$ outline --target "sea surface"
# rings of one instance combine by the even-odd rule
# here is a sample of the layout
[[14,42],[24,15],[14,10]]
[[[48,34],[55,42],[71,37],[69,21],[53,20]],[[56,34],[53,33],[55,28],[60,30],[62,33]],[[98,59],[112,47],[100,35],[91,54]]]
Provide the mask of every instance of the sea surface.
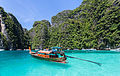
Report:
[[120,76],[120,53],[90,53],[72,52],[67,52],[66,55],[67,55],[83,59],[89,60],[100,63],[103,65],[99,66],[96,64],[90,62],[84,61],[77,59],[71,58],[67,58],[67,62],[66,64],[53,62],[39,59],[37,59],[31,56],[28,52],[29,51],[0,51],[0,76]]

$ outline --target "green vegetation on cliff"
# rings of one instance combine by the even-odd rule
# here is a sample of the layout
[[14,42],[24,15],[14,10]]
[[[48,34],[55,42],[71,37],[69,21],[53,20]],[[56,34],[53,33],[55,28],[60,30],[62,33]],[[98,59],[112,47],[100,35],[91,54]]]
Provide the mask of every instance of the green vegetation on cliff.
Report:
[[34,49],[43,48],[47,48],[49,44],[48,45],[49,41],[48,42],[49,38],[49,34],[48,29],[50,27],[50,23],[46,20],[41,20],[43,21],[38,21],[34,22],[33,28],[29,31],[30,37],[31,35],[31,40],[32,48]]
[[0,41],[0,47],[1,49],[5,49],[9,48],[7,39],[0,31],[0,39],[1,43]]
[[[120,47],[120,0],[83,0],[82,4],[77,8],[73,10],[66,10],[57,14],[57,15],[52,17],[52,27],[46,28],[47,29],[46,34],[48,39],[46,40],[47,42],[48,43],[43,46],[49,47],[59,45],[59,44],[63,46],[65,49],[68,48],[72,49],[76,48],[80,49],[85,48],[85,49],[92,48],[100,49],[111,48],[115,48]],[[40,39],[42,39],[44,40],[44,37],[42,38],[38,38],[43,36],[40,34],[44,34],[46,33],[42,33],[41,22],[35,22],[33,26],[35,27],[32,29],[31,30],[35,32],[35,36],[33,36],[32,42],[37,42],[32,44],[34,45],[32,46],[38,46],[43,44],[41,43],[44,43],[44,41],[42,42]],[[39,23],[39,27],[38,25]],[[48,35],[49,33],[49,37]],[[35,48],[37,47],[33,47]],[[46,47],[42,47],[44,48]]]
[[[8,44],[3,46],[7,48],[4,49],[14,49],[12,50],[18,49],[22,49],[27,48],[25,47],[29,45],[27,44],[28,45],[24,45],[24,43],[26,40],[27,39],[23,37],[25,37],[24,34],[25,36],[23,29],[21,25],[15,17],[15,16],[10,13],[6,13],[2,7],[0,7],[0,15],[2,15],[2,19],[4,24],[5,24],[6,38],[6,42],[7,40]],[[1,26],[0,30],[2,28]],[[6,47],[7,46],[9,47]]]
[[[116,47],[120,46],[120,11],[120,1],[118,0],[84,0],[82,4],[77,8],[72,11],[73,12],[68,14],[69,17],[66,22],[60,23],[59,27],[54,27],[54,29],[60,29],[55,31],[52,33],[51,42],[53,42],[52,45],[56,44],[60,44],[64,46],[62,47],[68,48],[72,48],[70,49],[77,48],[79,49],[84,48],[91,48],[102,49],[110,47],[111,48],[118,48]],[[52,19],[54,23],[53,24],[57,23],[56,22],[56,20]],[[54,39],[55,40],[58,39],[55,43]],[[59,19],[60,19],[62,20],[63,19],[59,17]],[[55,36],[53,35],[56,34]],[[61,17],[63,17],[62,15]],[[57,24],[59,24],[58,22]]]

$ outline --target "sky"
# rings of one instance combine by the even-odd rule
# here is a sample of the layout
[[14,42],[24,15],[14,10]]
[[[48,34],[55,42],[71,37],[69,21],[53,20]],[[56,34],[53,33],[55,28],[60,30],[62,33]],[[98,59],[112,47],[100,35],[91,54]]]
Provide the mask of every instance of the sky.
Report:
[[17,19],[19,21],[23,28],[27,28],[29,30],[32,28],[34,21],[49,20],[50,23],[51,21],[52,16],[54,16],[58,13],[63,11],[64,10],[72,10],[80,6],[80,5],[83,0],[0,0],[0,6],[2,6],[6,12],[12,13]]

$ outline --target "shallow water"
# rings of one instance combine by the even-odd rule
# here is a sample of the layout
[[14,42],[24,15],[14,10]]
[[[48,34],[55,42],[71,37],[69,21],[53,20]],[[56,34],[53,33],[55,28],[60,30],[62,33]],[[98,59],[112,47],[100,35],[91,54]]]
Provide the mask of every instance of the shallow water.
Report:
[[67,55],[76,57],[80,58],[97,62],[102,63],[102,66],[99,66],[93,63],[88,62],[79,60],[78,59],[68,58],[67,61],[68,63],[65,64],[61,63],[52,62],[38,59],[34,58],[26,51],[1,51],[0,54],[0,76],[120,76],[120,53],[73,53],[66,53]]

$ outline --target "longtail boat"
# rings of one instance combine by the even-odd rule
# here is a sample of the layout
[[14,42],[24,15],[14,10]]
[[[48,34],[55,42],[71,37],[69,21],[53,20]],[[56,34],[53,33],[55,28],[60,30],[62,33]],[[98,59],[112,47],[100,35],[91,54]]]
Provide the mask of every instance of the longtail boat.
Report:
[[63,51],[61,51],[61,47],[52,47],[52,50],[41,50],[36,52],[32,52],[30,46],[29,48],[29,53],[33,56],[39,58],[40,58],[51,61],[56,62],[65,63],[67,62],[65,62],[67,58]]

